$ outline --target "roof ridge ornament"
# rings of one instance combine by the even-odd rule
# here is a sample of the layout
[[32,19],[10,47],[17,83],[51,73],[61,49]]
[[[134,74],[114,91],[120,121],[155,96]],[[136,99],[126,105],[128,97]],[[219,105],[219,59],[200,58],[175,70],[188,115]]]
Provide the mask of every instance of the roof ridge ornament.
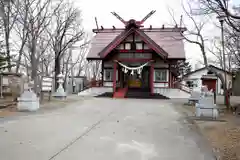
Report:
[[133,19],[131,19],[128,21],[126,21],[120,16],[115,12],[111,12],[112,14],[124,24],[126,28],[128,28],[132,26],[134,26],[138,28],[140,27],[144,27],[141,25],[150,17],[157,11],[155,10],[153,10],[147,14],[141,21],[137,21]]

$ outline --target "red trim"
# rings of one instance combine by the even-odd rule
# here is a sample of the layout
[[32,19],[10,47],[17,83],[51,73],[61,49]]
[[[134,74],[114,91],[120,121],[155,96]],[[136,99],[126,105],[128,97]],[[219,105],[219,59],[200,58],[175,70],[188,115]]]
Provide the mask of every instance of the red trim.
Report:
[[151,94],[155,93],[154,92],[153,88],[154,90],[154,82],[153,84],[154,78],[154,65],[155,64],[151,63],[150,72],[150,84]]
[[[151,28],[151,30],[148,26],[148,28],[141,28],[142,31],[148,31],[155,32],[164,31],[179,32],[183,32],[187,30],[187,28],[183,27],[173,28],[173,27],[157,28]],[[126,29],[124,28],[114,28],[116,29],[110,28],[104,28],[103,30],[101,29],[96,29],[96,28],[91,30],[95,33],[107,33],[111,32],[112,33],[114,31],[123,31]],[[136,23],[137,25],[139,21],[137,21]]]
[[113,77],[113,91],[115,94],[116,88],[116,74],[117,64],[118,63],[114,62],[114,66]]
[[158,45],[149,37],[142,31],[138,29],[133,28],[124,31],[118,36],[106,47],[104,49],[101,53],[100,51],[100,57],[102,54],[104,58],[114,49],[128,36],[134,32],[141,37],[144,42],[150,46],[149,48],[151,48],[160,56],[164,59],[166,59],[168,55],[169,54]]
[[[131,29],[127,31],[123,31],[119,36],[115,38],[116,39],[111,42],[113,43],[111,43],[107,46],[105,51],[103,51],[103,57],[105,57],[114,49],[128,36],[132,33],[133,33],[135,29],[131,28]],[[122,34],[124,35],[121,35]]]
[[147,62],[153,60],[151,59],[138,59],[140,58],[136,59],[132,59],[134,58],[129,59],[125,58],[120,58],[122,59],[117,59],[118,61],[127,62]]
[[149,49],[143,50],[145,49],[139,50],[140,49],[136,50],[132,50],[120,49],[122,50],[117,50],[117,52],[122,53],[150,53],[154,50],[151,49]]
[[[163,58],[165,59],[168,55],[166,51],[165,51],[158,45],[156,43],[142,31],[138,29],[137,30],[136,28],[135,33],[141,37],[144,42],[150,46],[149,48],[153,49],[157,54],[158,52],[158,56],[159,55]],[[144,38],[145,35],[148,39],[149,38],[149,40]],[[151,40],[152,42],[152,43],[150,42]],[[158,48],[159,46],[160,48],[160,49]],[[142,34],[144,35],[141,35]]]

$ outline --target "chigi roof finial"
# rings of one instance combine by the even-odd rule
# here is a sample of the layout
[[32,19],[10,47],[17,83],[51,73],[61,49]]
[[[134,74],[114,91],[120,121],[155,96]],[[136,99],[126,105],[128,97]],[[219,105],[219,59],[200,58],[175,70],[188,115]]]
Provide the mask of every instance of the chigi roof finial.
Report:
[[130,27],[131,26],[129,25],[137,27],[142,27],[142,24],[157,11],[155,10],[153,10],[147,14],[141,21],[137,21],[133,19],[131,19],[128,21],[126,21],[120,16],[115,12],[111,12],[112,14],[124,24],[126,28]]

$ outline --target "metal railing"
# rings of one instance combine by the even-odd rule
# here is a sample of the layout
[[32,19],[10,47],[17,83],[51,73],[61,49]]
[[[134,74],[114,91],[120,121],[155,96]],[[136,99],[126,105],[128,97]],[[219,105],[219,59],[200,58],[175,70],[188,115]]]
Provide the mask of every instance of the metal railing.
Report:
[[182,82],[178,81],[174,81],[176,82],[173,82],[174,88],[175,88],[179,89],[188,93],[191,93],[192,89],[193,88],[191,88],[186,85],[180,83]]
[[99,87],[103,86],[102,81],[100,80],[96,81],[98,80],[93,80],[91,81],[90,81],[82,86],[84,87],[79,91],[81,92],[90,88],[95,87]]

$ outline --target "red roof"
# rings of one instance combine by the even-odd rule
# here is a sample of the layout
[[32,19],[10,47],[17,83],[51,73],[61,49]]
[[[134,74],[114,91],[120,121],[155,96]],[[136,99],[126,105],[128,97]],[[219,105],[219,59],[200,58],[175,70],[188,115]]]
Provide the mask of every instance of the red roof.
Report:
[[151,48],[164,58],[171,59],[185,59],[185,53],[184,49],[183,38],[180,33],[181,32],[185,30],[185,28],[164,28],[166,29],[158,28],[151,28],[153,29],[146,28],[142,28],[140,29],[128,29],[130,30],[124,29],[110,29],[96,30],[92,30],[97,33],[96,34],[92,40],[91,43],[91,47],[89,52],[87,56],[87,59],[102,59],[123,40],[133,31],[143,38],[144,40],[149,46]]

